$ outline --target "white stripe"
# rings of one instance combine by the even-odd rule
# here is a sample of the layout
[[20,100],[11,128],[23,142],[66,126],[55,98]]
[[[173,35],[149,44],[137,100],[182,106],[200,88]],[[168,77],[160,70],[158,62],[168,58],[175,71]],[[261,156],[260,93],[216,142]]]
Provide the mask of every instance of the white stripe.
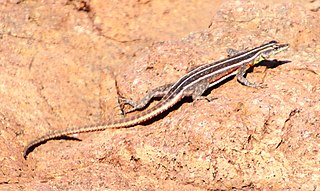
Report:
[[[271,45],[273,45],[276,43],[272,43],[270,44],[266,44],[265,46],[257,48],[257,47],[252,49],[247,52],[232,58],[230,58],[226,60],[223,62],[217,64],[211,63],[206,64],[199,67],[194,70],[202,69],[204,68],[205,70],[210,69],[213,67],[218,66],[227,62],[237,59],[241,57],[243,57],[248,56],[246,55],[253,53],[251,52],[258,51],[260,53],[261,50],[264,50]],[[212,65],[210,64],[215,64],[213,65],[208,68],[207,67],[208,65]],[[189,74],[189,73],[185,75],[178,80],[178,81],[185,76]],[[201,73],[204,70],[200,70]],[[195,73],[197,74],[200,72]],[[218,60],[217,62],[219,62]]]
[[[260,51],[250,58],[251,59],[244,60],[236,64],[232,65],[229,66],[216,71],[197,79],[198,80],[195,80],[189,84],[187,86],[183,87],[182,91],[186,90],[187,89],[200,81],[210,77],[218,73],[220,73],[231,68],[243,65],[245,63],[251,62],[254,61],[255,57],[256,59],[258,54],[259,56],[260,52]],[[220,79],[218,81],[213,83],[212,85],[210,83],[210,87],[216,84],[231,76],[232,75],[236,74],[237,71],[236,71],[232,73],[227,75]],[[181,86],[180,84],[179,88]]]
[[[184,81],[186,81],[192,77],[206,70],[210,70],[213,67],[215,67],[238,58],[243,57],[253,52],[258,50],[258,51],[255,55],[248,59],[242,61],[238,63],[221,69],[199,78],[190,84],[184,87],[183,90],[184,90],[194,84],[201,80],[213,75],[222,71],[227,70],[230,68],[241,65],[246,62],[250,61],[250,62],[254,60],[261,52],[261,50],[266,50],[266,47],[267,47],[274,44],[268,44],[268,46],[261,47],[262,48],[258,49],[255,48],[250,51],[249,51],[246,53],[233,58],[228,59],[216,65],[213,65],[207,68],[206,66],[214,63],[212,63],[204,65],[205,68],[191,75],[186,79],[182,82],[180,84],[176,89],[179,89],[182,85]],[[189,74],[189,73],[179,79],[178,82],[184,77]],[[199,69],[198,67],[196,70]],[[200,68],[202,68],[201,66]],[[169,95],[168,97],[170,97]]]

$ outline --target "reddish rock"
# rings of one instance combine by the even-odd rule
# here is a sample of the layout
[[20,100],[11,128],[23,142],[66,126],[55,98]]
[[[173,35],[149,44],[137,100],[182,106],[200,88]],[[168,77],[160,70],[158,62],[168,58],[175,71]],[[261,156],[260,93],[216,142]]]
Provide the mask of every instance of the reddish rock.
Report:
[[[1,104],[0,111],[0,190],[231,190],[314,190],[320,187],[319,161],[320,127],[320,41],[319,12],[315,2],[311,3],[284,0],[279,3],[262,3],[258,1],[230,1],[214,4],[210,1],[118,1],[113,4],[100,1],[49,1],[45,3],[34,1],[4,1],[0,6],[0,100]],[[115,79],[121,95],[137,100],[142,98],[148,90],[174,81],[195,66],[225,58],[227,48],[245,49],[254,47],[271,40],[277,40],[291,45],[287,52],[278,54],[274,59],[287,62],[281,65],[255,67],[247,76],[250,81],[267,83],[268,89],[255,89],[243,86],[232,79],[208,92],[208,98],[216,98],[209,102],[205,100],[190,102],[186,100],[164,114],[147,124],[130,128],[83,134],[76,136],[83,141],[53,140],[41,145],[31,152],[27,160],[23,159],[22,152],[27,143],[49,131],[90,124],[121,118],[117,104],[117,93]]]

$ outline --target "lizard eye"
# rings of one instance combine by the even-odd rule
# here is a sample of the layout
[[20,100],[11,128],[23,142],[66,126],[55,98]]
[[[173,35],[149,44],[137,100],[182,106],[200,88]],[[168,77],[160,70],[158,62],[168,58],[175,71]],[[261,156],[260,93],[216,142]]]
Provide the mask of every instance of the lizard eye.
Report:
[[274,45],[274,50],[277,51],[280,49],[280,46],[276,45],[275,47]]
[[275,54],[279,52],[284,49],[285,45],[275,45],[273,48],[273,52],[272,50],[273,54]]

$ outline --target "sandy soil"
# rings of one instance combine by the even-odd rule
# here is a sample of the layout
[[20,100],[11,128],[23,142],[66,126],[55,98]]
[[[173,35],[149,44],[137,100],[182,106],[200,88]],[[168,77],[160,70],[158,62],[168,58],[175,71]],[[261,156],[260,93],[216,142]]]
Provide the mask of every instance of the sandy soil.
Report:
[[[257,1],[166,0],[160,1],[145,0],[91,1],[87,0],[33,1],[5,0],[0,2],[0,119],[0,190],[320,190],[320,5],[319,1],[271,1],[264,3]],[[22,155],[24,147],[32,140],[50,131],[91,124],[123,118],[118,105],[119,94],[138,101],[151,89],[174,81],[195,66],[225,58],[227,48],[242,50],[254,47],[271,40],[290,44],[290,49],[271,58],[282,62],[264,62],[246,75],[250,81],[267,83],[268,88],[258,89],[242,86],[233,78],[205,93],[211,101],[203,100],[191,101],[185,100],[169,111],[146,124],[130,128],[82,134],[75,136],[83,141],[75,141],[64,139],[48,141],[33,150],[25,161]]]

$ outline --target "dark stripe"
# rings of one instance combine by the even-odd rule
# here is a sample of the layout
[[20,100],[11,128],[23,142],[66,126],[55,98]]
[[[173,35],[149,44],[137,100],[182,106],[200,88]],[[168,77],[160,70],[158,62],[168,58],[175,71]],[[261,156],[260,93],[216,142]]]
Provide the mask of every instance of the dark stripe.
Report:
[[[167,94],[163,97],[162,101],[169,99],[170,99],[178,93],[178,92],[183,91],[184,87],[189,85],[191,83],[202,77],[220,70],[222,70],[216,74],[220,74],[227,75],[233,72],[246,63],[244,63],[239,66],[237,66],[238,63],[247,60],[251,62],[261,54],[261,52],[264,52],[266,48],[272,46],[277,43],[276,41],[272,41],[270,42],[237,55],[215,62],[207,64],[204,65],[194,69],[179,79],[172,87]],[[231,71],[224,71],[223,69],[232,65],[236,65],[235,68],[230,68],[229,70]],[[221,76],[217,78],[221,78],[224,76]],[[212,75],[211,78],[213,77]]]

